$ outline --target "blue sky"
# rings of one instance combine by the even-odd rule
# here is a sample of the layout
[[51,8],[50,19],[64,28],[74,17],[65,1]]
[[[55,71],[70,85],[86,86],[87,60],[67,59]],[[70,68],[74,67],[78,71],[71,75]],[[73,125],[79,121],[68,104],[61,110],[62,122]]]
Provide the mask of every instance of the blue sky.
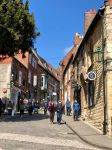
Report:
[[73,40],[76,32],[83,34],[84,30],[84,12],[88,10],[90,10],[90,8],[98,10],[99,7],[103,5],[103,0],[30,0],[30,12],[33,12],[38,30],[40,32],[40,36],[36,39],[35,46],[39,55],[44,58],[47,62],[51,64],[56,68],[59,66],[60,61],[68,51],[68,50],[73,44]]

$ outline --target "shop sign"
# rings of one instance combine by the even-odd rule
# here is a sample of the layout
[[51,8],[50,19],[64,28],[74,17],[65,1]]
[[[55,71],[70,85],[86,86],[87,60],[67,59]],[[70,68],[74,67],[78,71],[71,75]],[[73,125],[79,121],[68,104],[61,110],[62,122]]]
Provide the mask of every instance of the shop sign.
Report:
[[88,71],[87,78],[92,81],[96,79],[96,73],[94,71],[90,71],[89,73]]

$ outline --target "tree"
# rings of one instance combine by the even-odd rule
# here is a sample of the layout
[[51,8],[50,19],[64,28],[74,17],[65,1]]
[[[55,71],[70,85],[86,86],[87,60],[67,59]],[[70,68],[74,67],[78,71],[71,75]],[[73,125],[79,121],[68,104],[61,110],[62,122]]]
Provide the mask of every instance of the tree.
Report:
[[30,51],[31,48],[33,48],[35,39],[39,34],[39,32],[36,32],[35,23],[33,14],[30,14],[29,11],[29,1],[27,0],[26,1],[24,5],[23,0],[0,0],[0,55],[5,55],[12,56],[20,50],[23,54],[23,56],[26,51]]

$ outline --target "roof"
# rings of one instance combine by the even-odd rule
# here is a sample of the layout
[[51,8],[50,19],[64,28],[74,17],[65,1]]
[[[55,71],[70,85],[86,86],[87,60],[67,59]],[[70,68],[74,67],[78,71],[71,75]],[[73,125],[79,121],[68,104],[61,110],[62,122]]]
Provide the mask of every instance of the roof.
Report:
[[78,54],[80,50],[83,46],[83,45],[89,36],[92,31],[92,29],[93,29],[95,24],[98,22],[99,18],[101,18],[100,12],[101,13],[104,11],[105,7],[104,6],[100,8],[96,14],[88,29],[84,36],[84,37],[78,48],[77,52],[73,59],[72,64],[74,62],[77,57]]
[[50,76],[51,75],[58,80],[59,80],[58,76],[58,72],[52,65],[47,62],[46,63],[46,59],[45,61],[41,56],[38,55],[39,59],[38,64],[39,62],[39,66],[40,64],[42,68],[44,68],[48,73],[49,71]]

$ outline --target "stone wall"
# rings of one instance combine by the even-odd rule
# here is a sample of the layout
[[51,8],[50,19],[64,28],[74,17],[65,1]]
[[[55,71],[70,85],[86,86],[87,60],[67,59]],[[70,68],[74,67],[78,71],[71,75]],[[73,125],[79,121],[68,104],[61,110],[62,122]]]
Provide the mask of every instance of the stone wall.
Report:
[[112,6],[111,8],[108,2],[106,2],[106,7],[105,11],[104,24],[105,37],[106,41],[105,46],[105,59],[107,60],[106,77],[106,88],[107,86],[106,93],[107,109],[107,116],[108,130],[108,134],[112,136],[112,64],[111,66],[112,62]]

